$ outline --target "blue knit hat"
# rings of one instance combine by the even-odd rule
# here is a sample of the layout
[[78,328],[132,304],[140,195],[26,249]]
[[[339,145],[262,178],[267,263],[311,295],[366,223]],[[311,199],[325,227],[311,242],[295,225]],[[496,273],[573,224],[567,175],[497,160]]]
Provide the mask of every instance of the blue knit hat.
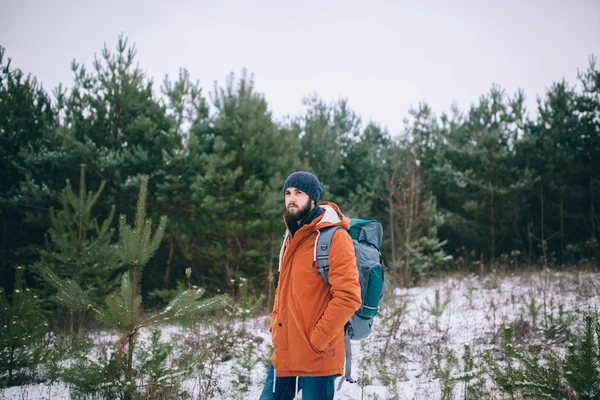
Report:
[[306,193],[309,197],[317,203],[319,201],[322,191],[318,178],[313,174],[309,172],[301,171],[297,171],[288,176],[284,184],[283,191],[285,194],[285,190],[291,187],[299,189]]

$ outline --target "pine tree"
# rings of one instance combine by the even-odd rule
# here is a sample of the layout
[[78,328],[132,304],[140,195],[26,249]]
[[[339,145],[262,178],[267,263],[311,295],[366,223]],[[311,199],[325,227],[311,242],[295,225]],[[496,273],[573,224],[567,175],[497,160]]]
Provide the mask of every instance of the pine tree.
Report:
[[201,275],[212,280],[217,280],[224,290],[232,279],[256,277],[256,284],[265,284],[268,272],[266,265],[272,265],[276,252],[271,250],[280,237],[282,230],[280,217],[283,213],[281,188],[286,175],[300,165],[298,158],[299,142],[288,130],[279,128],[273,121],[267,103],[261,95],[255,92],[252,78],[244,75],[236,82],[232,73],[223,88],[215,87],[212,99],[217,113],[210,124],[201,123],[192,129],[190,143],[191,164],[197,172],[192,187],[196,233],[190,240],[189,246],[193,248],[195,258],[201,260],[204,266]]
[[[361,119],[349,106],[347,100],[341,100],[332,104],[328,104],[316,96],[303,99],[303,103],[307,108],[305,114],[294,121],[292,129],[299,138],[302,146],[300,155],[302,159],[319,178],[323,187],[326,198],[335,202],[342,206],[346,203],[354,186],[350,185],[348,180],[352,178],[346,171],[347,167],[344,165],[351,151],[352,145],[361,137]],[[358,183],[359,179],[351,183]],[[365,172],[369,172],[368,168]]]
[[589,315],[584,317],[584,330],[578,341],[569,348],[568,354],[564,363],[565,377],[580,399],[584,400],[600,399],[600,349],[596,344],[596,340],[600,341],[600,325],[597,317]]
[[578,97],[576,105],[580,123],[580,130],[578,152],[579,177],[587,188],[582,195],[585,199],[585,209],[589,210],[584,230],[588,232],[589,238],[585,243],[588,255],[600,259],[600,253],[599,238],[600,234],[600,221],[599,217],[600,207],[600,121],[598,114],[600,110],[600,70],[597,64],[597,57],[591,55],[588,69],[584,72],[579,72],[579,79],[583,87],[583,91]]
[[553,85],[549,88],[544,99],[540,99],[538,106],[539,116],[537,121],[531,125],[520,147],[523,165],[535,173],[540,181],[530,189],[531,208],[529,213],[534,222],[531,237],[541,245],[543,261],[550,260],[551,253],[557,253],[563,263],[565,246],[578,236],[578,232],[583,232],[585,228],[582,212],[587,211],[586,202],[578,199],[586,188],[581,188],[576,172],[582,169],[577,152],[581,145],[577,139],[580,127],[575,111],[576,95],[573,89],[564,81]]
[[409,109],[409,116],[406,121],[405,133],[411,141],[411,147],[414,153],[416,159],[421,167],[421,171],[422,177],[427,187],[436,192],[436,183],[441,179],[437,176],[439,173],[437,169],[439,160],[438,153],[442,150],[449,128],[462,122],[462,116],[457,107],[453,105],[452,112],[453,115],[451,119],[446,115],[442,115],[441,121],[433,112],[430,106],[426,103],[419,103],[418,107]]
[[152,280],[150,286],[156,288],[167,288],[160,291],[168,296],[176,291],[171,289],[175,280],[183,278],[183,272],[182,263],[190,264],[193,260],[193,252],[190,248],[189,244],[192,238],[196,236],[196,227],[193,222],[194,207],[190,193],[190,189],[200,171],[193,161],[196,156],[194,146],[189,143],[195,139],[189,135],[191,130],[209,126],[209,112],[207,102],[197,81],[193,83],[187,70],[182,69],[179,73],[178,81],[172,82],[167,75],[160,90],[166,98],[167,114],[172,121],[172,133],[179,138],[179,148],[172,155],[165,153],[165,160],[164,175],[159,175],[156,192],[156,205],[153,212],[169,216],[169,227],[165,234],[165,240],[168,244],[166,263],[156,263],[157,271],[152,270],[147,276]]
[[[524,96],[522,92],[518,92],[513,99],[507,99],[504,91],[494,85],[489,95],[481,97],[478,104],[472,106],[464,121],[458,117],[458,123],[451,124],[446,137],[447,143],[438,155],[438,181],[435,185],[442,190],[437,195],[440,207],[451,211],[451,219],[447,222],[453,234],[453,241],[468,242],[482,253],[487,253],[491,262],[506,249],[513,249],[513,220],[519,221],[526,211],[514,202],[514,194],[523,190],[522,187],[530,182],[525,174],[516,168],[514,145],[522,133],[524,122],[523,106]],[[509,214],[511,218],[501,218]]]
[[8,386],[25,382],[31,373],[35,374],[37,365],[43,360],[43,354],[42,347],[44,335],[48,330],[48,324],[41,306],[41,302],[37,293],[26,287],[24,277],[24,268],[20,266],[16,268],[14,288],[12,295],[12,301],[0,287],[0,339],[0,374],[3,378],[0,382],[0,386]]
[[61,131],[72,152],[77,159],[87,164],[90,173],[107,181],[106,191],[99,205],[108,209],[107,204],[115,204],[118,213],[133,213],[138,187],[140,173],[161,177],[150,182],[161,182],[167,160],[177,148],[181,138],[173,127],[173,120],[167,117],[165,106],[154,97],[153,82],[136,62],[137,51],[135,45],[130,45],[127,38],[120,34],[114,50],[104,47],[89,70],[81,63],[73,61],[74,83],[68,94],[64,89],[58,92],[61,120]]
[[341,206],[344,213],[349,216],[364,217],[381,220],[385,219],[385,211],[382,206],[381,193],[385,184],[388,168],[391,161],[389,157],[397,143],[392,139],[387,131],[376,124],[370,123],[360,131],[358,138],[348,141],[348,143],[343,166],[339,172],[341,181],[346,185],[347,196]]
[[499,359],[497,360],[492,356],[491,352],[486,353],[484,357],[487,365],[488,374],[500,390],[508,394],[513,398],[517,393],[517,383],[521,380],[522,376],[517,363],[518,352],[514,344],[512,330],[510,327],[504,326],[502,334],[502,345]]
[[[62,279],[69,279],[80,283],[93,303],[99,303],[118,285],[118,275],[124,264],[120,262],[111,244],[114,230],[111,226],[115,210],[112,205],[109,215],[100,225],[92,215],[92,210],[103,191],[106,182],[104,180],[95,192],[90,191],[86,193],[85,165],[81,165],[80,172],[79,192],[76,196],[69,179],[60,197],[62,208],[59,212],[51,208],[51,217],[52,225],[48,232],[48,236],[45,247],[40,250],[40,260],[34,264],[34,269],[43,279],[48,271]],[[55,290],[51,285],[43,287],[43,292],[46,296],[54,294]]]
[[525,399],[558,399],[567,398],[567,392],[562,371],[562,365],[561,361],[556,355],[552,354],[545,357],[546,359],[542,361],[539,354],[528,354],[520,351],[517,356],[521,364],[521,378],[515,382],[515,386]]
[[600,375],[598,347],[596,341],[600,332],[597,315],[587,315],[584,319],[583,331],[575,335],[573,343],[569,345],[567,357],[561,357],[552,350],[531,352],[513,345],[511,329],[505,328],[503,336],[502,349],[499,360],[494,360],[489,352],[486,356],[488,372],[499,389],[513,398],[518,394],[527,399],[570,399],[595,400],[600,399]]
[[43,234],[48,229],[47,209],[64,185],[64,180],[71,167],[69,160],[56,132],[58,118],[49,95],[35,78],[14,67],[10,58],[5,57],[5,49],[0,45],[0,233],[0,280],[10,294],[14,277],[15,265],[28,265],[38,257],[31,244],[43,244]]
[[389,265],[398,278],[407,284],[413,284],[427,274],[447,263],[452,257],[445,254],[443,247],[447,242],[438,240],[437,232],[442,219],[437,211],[435,198],[429,193],[424,192],[426,188],[422,179],[423,170],[418,164],[409,146],[398,140],[386,153],[385,157],[387,161],[384,176],[385,185],[380,192],[385,207],[387,223],[385,226],[389,231],[387,246],[390,250]]
[[[141,180],[140,190],[136,210],[134,226],[128,225],[126,215],[121,215],[119,219],[119,242],[115,248],[119,262],[128,266],[128,271],[122,275],[120,287],[106,298],[106,308],[93,304],[77,282],[60,279],[50,271],[46,275],[59,291],[57,299],[73,309],[92,309],[99,321],[107,328],[116,330],[121,334],[116,356],[111,362],[118,366],[127,348],[124,376],[119,377],[127,385],[125,398],[130,398],[136,391],[136,373],[144,374],[134,369],[134,351],[138,334],[141,329],[154,326],[165,322],[184,318],[189,319],[199,318],[209,312],[224,305],[227,296],[218,296],[201,301],[198,300],[204,295],[204,289],[195,290],[189,289],[182,292],[163,310],[149,315],[143,315],[141,307],[142,302],[141,283],[144,267],[156,252],[161,242],[167,223],[167,217],[161,217],[158,228],[153,232],[151,219],[146,218],[146,203],[148,176],[144,175]],[[121,370],[113,368],[114,372]]]

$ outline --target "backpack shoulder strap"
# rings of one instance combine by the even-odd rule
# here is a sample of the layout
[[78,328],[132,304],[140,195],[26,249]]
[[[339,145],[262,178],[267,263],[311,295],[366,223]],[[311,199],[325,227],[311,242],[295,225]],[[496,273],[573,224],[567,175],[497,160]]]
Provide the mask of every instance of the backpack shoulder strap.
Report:
[[281,267],[283,259],[285,247],[285,243],[289,235],[289,230],[286,229],[286,230],[282,238],[281,247],[280,245],[279,262],[278,271],[281,272]]
[[[315,253],[316,260],[318,263],[317,272],[320,273],[324,281],[329,284],[328,276],[329,268],[329,252],[331,245],[333,235],[337,229],[344,229],[340,226],[334,226],[332,227],[328,227],[318,231],[318,234],[315,245],[316,246]],[[344,381],[355,383],[356,381],[351,378],[351,371],[352,353],[349,335],[345,328],[345,370],[342,378],[339,383],[337,390],[339,391]]]
[[343,226],[333,226],[318,230],[318,234],[316,239],[315,248],[316,246],[315,253],[316,260],[318,264],[317,271],[322,277],[325,283],[329,284],[328,276],[329,268],[329,252],[331,245],[332,239],[334,232],[338,229],[343,229]]

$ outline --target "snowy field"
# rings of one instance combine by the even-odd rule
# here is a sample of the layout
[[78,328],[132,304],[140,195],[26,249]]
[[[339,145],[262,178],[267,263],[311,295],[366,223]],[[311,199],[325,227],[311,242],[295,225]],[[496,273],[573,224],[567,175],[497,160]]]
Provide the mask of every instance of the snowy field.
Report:
[[[391,290],[387,292],[381,319],[377,319],[373,334],[370,338],[352,344],[353,355],[352,370],[357,383],[344,383],[335,399],[438,399],[442,397],[442,376],[458,377],[465,372],[461,361],[466,345],[470,347],[476,370],[483,364],[483,354],[499,348],[504,325],[512,327],[515,338],[528,346],[554,344],[544,333],[556,326],[569,325],[575,330],[580,324],[583,313],[597,311],[600,306],[600,273],[571,271],[559,272],[547,270],[514,274],[490,274],[482,279],[476,276],[457,276],[428,281],[424,286]],[[231,326],[222,325],[216,333],[213,328],[199,327],[194,330],[163,326],[161,339],[175,344],[176,354],[205,352],[204,363],[196,368],[197,373],[180,379],[180,398],[205,399],[258,399],[264,382],[271,344],[268,328],[270,316],[259,316]],[[0,392],[0,399],[70,399],[69,389],[62,383],[11,387]],[[491,379],[483,374],[482,379],[487,398],[505,398],[494,390]],[[214,335],[228,338],[228,349],[214,353]],[[452,391],[453,398],[465,399],[465,384],[458,380]],[[100,333],[95,339],[98,343],[114,341],[117,337]],[[143,331],[139,340],[140,345],[149,339],[150,331]],[[454,354],[456,363],[448,362],[448,354]],[[176,367],[178,361],[175,357],[171,362]]]

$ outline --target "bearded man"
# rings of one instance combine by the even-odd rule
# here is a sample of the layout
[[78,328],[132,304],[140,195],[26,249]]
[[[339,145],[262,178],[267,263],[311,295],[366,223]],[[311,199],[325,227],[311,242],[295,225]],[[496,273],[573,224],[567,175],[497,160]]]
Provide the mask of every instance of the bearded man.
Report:
[[[318,177],[309,172],[299,171],[291,174],[284,183],[285,213],[284,220],[286,231],[279,256],[279,276],[270,327],[274,348],[271,366],[267,375],[267,380],[260,399],[292,400],[301,389],[303,400],[333,400],[335,377],[343,374],[345,357],[344,326],[361,304],[361,295],[353,243],[347,231],[350,221],[342,213],[336,204],[329,202],[319,202],[322,190]],[[336,225],[345,227],[334,232],[329,253],[329,285],[317,271],[316,248],[320,229]]]

